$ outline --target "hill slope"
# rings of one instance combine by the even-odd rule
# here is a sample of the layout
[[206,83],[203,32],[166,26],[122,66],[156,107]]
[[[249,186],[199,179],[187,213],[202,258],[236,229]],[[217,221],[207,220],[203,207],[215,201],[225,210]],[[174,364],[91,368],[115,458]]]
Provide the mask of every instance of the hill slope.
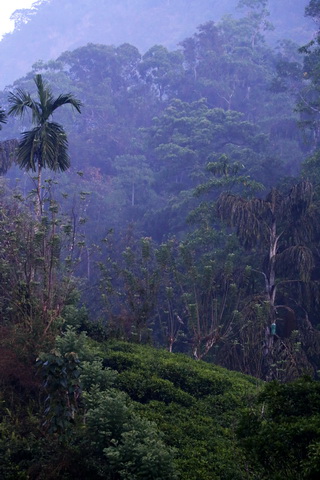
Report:
[[[0,44],[0,59],[1,65],[0,88],[2,88],[30,70],[33,63],[40,59],[45,60],[56,58],[65,50],[70,50],[89,43],[115,44],[130,43],[137,46],[143,53],[155,44],[161,44],[171,49],[176,48],[178,43],[194,32],[197,26],[210,20],[218,21],[224,14],[237,13],[236,6],[239,0],[230,0],[223,2],[216,0],[189,0],[187,9],[183,0],[135,0],[131,1],[123,0],[107,2],[103,0],[43,0],[35,3],[35,8],[28,10],[17,10],[14,15],[16,27],[13,33],[5,35]],[[308,0],[295,0],[294,11],[291,0],[270,0],[271,21],[276,25],[276,30],[272,35],[273,39],[288,37],[300,43],[310,38],[303,13]]]
[[119,372],[116,382],[117,388],[126,392],[135,403],[137,411],[156,423],[163,433],[167,444],[177,449],[176,463],[182,479],[195,480],[208,480],[214,478],[238,479],[247,478],[244,456],[236,441],[234,428],[242,410],[257,393],[262,381],[203,362],[197,362],[183,355],[175,354],[145,346],[116,342],[106,344],[103,363],[107,367],[115,369]]
[[[39,354],[37,379],[39,392],[22,390],[17,383],[1,382],[4,393],[0,410],[0,427],[3,434],[0,439],[0,474],[3,479],[21,478],[30,480],[59,479],[113,479],[194,480],[242,480],[250,478],[246,471],[245,455],[235,436],[235,427],[243,409],[257,393],[261,381],[202,362],[197,362],[183,355],[177,355],[145,346],[113,341],[101,343],[93,342],[84,334],[77,335],[73,330],[67,330],[63,336],[57,339],[56,348],[49,353]],[[80,384],[82,388],[81,396],[76,395]],[[43,391],[40,384],[41,375],[45,386]]]

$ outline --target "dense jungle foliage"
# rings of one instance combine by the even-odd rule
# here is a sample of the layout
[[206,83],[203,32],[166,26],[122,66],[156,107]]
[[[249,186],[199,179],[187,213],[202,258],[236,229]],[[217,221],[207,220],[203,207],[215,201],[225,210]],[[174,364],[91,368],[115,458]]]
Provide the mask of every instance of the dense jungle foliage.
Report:
[[[118,46],[91,43],[60,55],[56,60],[38,61],[28,74],[0,93],[0,174],[0,331],[0,474],[3,479],[72,479],[149,480],[317,479],[320,471],[319,376],[320,339],[319,164],[319,97],[320,33],[303,46],[285,39],[273,47],[264,36],[271,30],[266,0],[240,0],[240,17],[225,16],[218,22],[207,21],[173,51],[157,44],[143,54],[128,42]],[[320,1],[311,0],[306,9],[306,16],[320,23]]]

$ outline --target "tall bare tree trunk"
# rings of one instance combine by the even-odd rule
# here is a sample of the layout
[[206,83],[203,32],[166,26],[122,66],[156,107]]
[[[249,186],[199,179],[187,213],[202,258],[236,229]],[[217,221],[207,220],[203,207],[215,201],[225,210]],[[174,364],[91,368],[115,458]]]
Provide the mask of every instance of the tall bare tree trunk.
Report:
[[36,192],[35,211],[36,216],[38,220],[41,218],[42,214],[42,208],[41,189],[41,180],[42,168],[40,164],[38,163],[37,185]]

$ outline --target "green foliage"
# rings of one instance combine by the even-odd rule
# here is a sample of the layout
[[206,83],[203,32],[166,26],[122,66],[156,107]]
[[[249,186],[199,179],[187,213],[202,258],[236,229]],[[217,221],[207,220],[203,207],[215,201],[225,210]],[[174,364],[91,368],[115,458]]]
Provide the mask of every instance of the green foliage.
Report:
[[85,391],[90,391],[94,386],[98,387],[101,391],[107,390],[114,386],[117,378],[117,371],[109,368],[104,369],[102,363],[102,359],[90,361],[83,361],[81,364],[81,374],[80,379],[82,387]]
[[77,237],[73,235],[71,239],[63,233],[62,221],[56,204],[51,197],[52,191],[52,182],[47,181],[46,186],[46,192],[51,200],[45,202],[46,208],[48,203],[48,209],[40,221],[35,220],[31,212],[27,201],[19,192],[11,192],[4,183],[1,189],[0,233],[1,243],[0,270],[0,304],[4,323],[12,332],[13,336],[25,335],[25,339],[21,348],[21,352],[28,350],[34,359],[46,342],[51,342],[62,321],[61,314],[65,303],[71,310],[71,305],[75,305],[76,300],[71,300],[75,290],[75,279],[73,275],[74,262],[70,262],[66,269],[66,250],[68,256],[71,248],[76,256],[77,250],[72,243]]
[[[277,343],[273,342],[273,336],[270,326],[278,321],[281,323],[286,310],[294,317],[299,305],[307,309],[303,295],[299,296],[298,289],[295,300],[290,299],[294,286],[307,284],[312,288],[312,274],[314,270],[316,254],[314,248],[314,241],[317,236],[317,207],[313,201],[314,196],[312,184],[306,180],[292,186],[287,195],[274,188],[263,201],[261,198],[246,198],[226,192],[221,195],[217,203],[217,211],[223,221],[229,226],[233,227],[240,242],[248,251],[252,252],[251,262],[257,251],[264,261],[259,260],[256,268],[252,272],[265,278],[261,293],[261,297],[258,301],[254,300],[255,304],[260,304],[264,301],[268,307],[265,318],[259,327],[256,323],[256,331],[260,330],[260,338],[264,337],[264,358],[260,360],[266,364],[266,378],[270,379],[271,363],[275,364],[279,360],[283,361],[287,356],[288,365],[284,369],[284,380],[292,379],[290,372],[292,366],[301,365],[298,371],[300,375],[305,367],[305,362],[297,358],[292,348],[291,342],[279,339]],[[307,317],[301,324],[306,329]],[[310,357],[310,368],[315,368]],[[248,345],[253,344],[252,339]],[[287,290],[290,285],[290,291]]]
[[14,92],[9,92],[9,106],[8,114],[22,118],[29,110],[31,113],[32,123],[36,126],[31,130],[22,132],[22,139],[19,143],[17,151],[17,162],[21,168],[27,171],[31,170],[36,173],[37,177],[36,195],[36,211],[38,219],[43,212],[43,207],[41,191],[41,175],[42,169],[48,168],[54,171],[64,171],[68,169],[70,165],[67,136],[62,126],[55,122],[50,121],[50,118],[57,109],[64,105],[69,104],[80,113],[81,102],[75,98],[72,94],[61,94],[56,98],[54,98],[52,91],[48,84],[44,81],[41,74],[37,74],[34,79],[37,91],[37,100],[33,99],[29,92],[19,88]]
[[[313,149],[318,144],[318,37],[302,49],[305,56],[303,79],[301,65],[291,42],[282,42],[277,53],[266,45],[263,33],[270,28],[265,0],[241,0],[245,16],[204,24],[174,52],[159,44],[141,54],[133,45],[108,46],[94,43],[63,54],[57,61],[36,63],[31,74],[18,81],[9,96],[9,113],[17,117],[31,111],[34,130],[22,124],[23,135],[17,153],[20,166],[36,173],[37,215],[36,221],[20,190],[14,191],[14,200],[2,193],[0,213],[0,305],[2,318],[0,349],[1,404],[0,433],[0,470],[3,478],[58,479],[126,479],[239,480],[296,478],[316,479],[319,463],[318,395],[312,382],[268,386],[256,405],[257,381],[187,357],[137,345],[143,343],[167,344],[169,351],[182,351],[260,377],[287,380],[316,369],[320,355],[319,334],[314,328],[319,313],[318,256],[319,213],[311,183],[286,179],[276,188],[286,174],[297,174],[301,159],[309,147],[302,147],[291,95],[298,93],[301,102],[298,107]],[[63,171],[68,167],[67,136],[78,175],[62,175],[63,189],[50,177],[41,186],[41,168]],[[70,103],[79,112],[81,104],[70,94],[54,97],[53,90],[69,91],[72,87],[88,106],[79,119],[57,107]],[[16,141],[1,144],[0,159],[2,173],[13,163]],[[317,180],[318,152],[305,165],[305,176]],[[234,433],[244,405],[252,408],[239,427],[240,444]],[[271,189],[266,198],[251,196],[261,188],[261,181]],[[316,4],[311,1],[306,13],[317,18]],[[14,119],[8,119],[12,136],[19,131]],[[38,377],[34,376],[33,359],[43,350],[38,360]],[[107,336],[131,340],[132,344],[107,340]],[[75,294],[76,277],[81,277],[81,294]],[[62,124],[49,121],[56,109]],[[18,13],[14,18],[22,29],[24,16]],[[83,231],[88,232],[91,243],[85,242]],[[71,6],[61,0],[61,9]],[[222,231],[219,216],[227,228]],[[101,275],[96,279],[98,261]],[[79,306],[86,299],[88,308]]]
[[[104,361],[104,365],[118,368],[121,372],[118,376],[115,385],[126,391],[135,402],[137,411],[156,423],[163,432],[165,441],[177,449],[177,457],[176,461],[181,477],[191,480],[217,478],[229,479],[234,478],[238,479],[247,478],[243,456],[234,439],[233,427],[243,405],[256,390],[257,384],[254,380],[236,373],[228,372],[218,367],[201,362],[196,363],[190,358],[177,354],[173,355],[161,350],[156,351],[150,347],[114,342],[107,345]],[[238,463],[234,463],[234,455],[237,455]]]
[[29,459],[30,445],[28,445],[28,441],[17,436],[7,424],[3,421],[0,425],[0,474],[2,479],[9,480],[28,480],[29,476],[24,467],[24,463],[27,463]]
[[85,441],[88,445],[88,451],[87,464],[97,467],[99,477],[112,479],[116,474],[122,479],[155,479],[162,480],[176,478],[172,462],[173,450],[166,447],[158,433],[154,424],[137,416],[133,411],[131,407],[126,404],[126,396],[122,393],[114,391],[101,392],[94,388],[86,397],[89,407],[86,417],[87,428]]
[[92,360],[96,354],[96,349],[92,349],[90,345],[90,341],[87,337],[86,333],[82,331],[79,335],[73,327],[69,326],[62,334],[56,337],[56,347],[62,356],[66,355],[72,352],[82,361],[88,361]]
[[261,478],[286,479],[294,479],[298,478],[312,480],[317,478],[319,470],[318,446],[320,438],[320,424],[319,420],[320,398],[319,383],[308,378],[304,378],[292,383],[281,385],[274,383],[269,383],[259,397],[259,404],[255,410],[248,412],[242,419],[239,431],[240,438],[248,452],[248,458],[251,463],[258,462],[262,470]]
[[44,425],[50,434],[57,433],[61,439],[65,439],[69,435],[70,421],[74,419],[76,410],[78,409],[78,401],[81,393],[80,384],[80,362],[75,352],[68,352],[63,355],[58,351],[54,351],[49,354],[41,354],[37,361],[37,366],[44,380],[43,387],[47,395],[45,402],[45,415],[47,420]]
[[[52,435],[50,443],[36,438],[36,430],[27,433],[27,439],[13,433],[18,427],[9,426],[2,413],[1,431],[6,441],[0,442],[1,468],[5,479],[22,478],[49,478],[53,480],[60,478],[154,479],[209,480],[213,478],[228,480],[298,478],[312,480],[317,478],[319,459],[318,451],[319,437],[319,385],[307,378],[288,385],[272,383],[264,387],[256,403],[256,395],[261,389],[258,380],[202,362],[195,362],[184,355],[173,355],[165,351],[123,342],[109,342],[99,345],[81,336],[80,342],[89,344],[96,359],[73,363],[77,356],[66,352],[76,345],[74,336],[67,332],[68,341],[58,343],[64,355],[57,351],[43,356],[41,363],[46,379],[46,388],[53,403],[64,405],[65,412],[73,406],[74,386],[79,384],[79,370],[83,391],[81,405],[73,419],[64,418],[68,434]],[[66,392],[70,393],[68,402],[60,401],[66,397]],[[115,366],[121,371],[118,375]]]
[[28,93],[18,88],[16,92],[10,92],[9,99],[10,108],[7,114],[21,117],[25,114],[27,109],[30,109],[32,114],[32,121],[36,126],[33,130],[23,133],[23,138],[19,145],[18,154],[18,162],[22,168],[36,172],[39,166],[42,168],[49,168],[53,170],[63,171],[69,167],[69,163],[67,153],[67,143],[66,136],[62,127],[58,123],[48,121],[56,109],[66,104],[70,104],[73,107],[80,113],[81,102],[74,98],[73,94],[61,94],[55,99],[50,87],[43,81],[42,77],[39,73],[34,79],[37,90],[38,100],[34,100]]
[[[100,263],[101,274],[100,287],[104,308],[108,315],[108,326],[111,334],[120,338],[146,342],[150,339],[150,325],[156,306],[160,280],[159,269],[156,261],[153,243],[151,237],[143,237],[138,240],[133,239],[128,242],[129,244],[123,251],[119,250],[119,245],[113,244],[115,256],[111,257],[107,251],[105,263]],[[118,261],[113,260],[119,254]]]
[[[41,354],[36,363],[43,379],[43,389],[45,394],[43,415],[45,421],[42,427],[43,434],[52,441],[51,445],[56,457],[56,466],[52,468],[52,456],[49,447],[43,447],[42,459],[33,459],[35,471],[39,470],[39,478],[46,478],[47,472],[52,470],[48,478],[73,478],[73,474],[82,479],[87,475],[91,478],[125,478],[139,479],[146,478],[162,480],[176,478],[175,468],[173,462],[174,450],[166,445],[155,424],[143,418],[134,411],[133,405],[127,394],[119,390],[117,371],[103,367],[101,346],[87,338],[84,333],[77,335],[70,327],[56,342],[56,349],[48,354]],[[36,453],[36,441],[32,448]],[[19,462],[23,473],[23,464]],[[78,350],[81,360],[77,357]]]

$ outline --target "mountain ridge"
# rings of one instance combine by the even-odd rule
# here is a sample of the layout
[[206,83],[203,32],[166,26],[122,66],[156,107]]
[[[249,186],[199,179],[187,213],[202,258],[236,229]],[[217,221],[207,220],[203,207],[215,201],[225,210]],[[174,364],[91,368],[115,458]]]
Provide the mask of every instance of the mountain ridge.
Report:
[[[232,13],[238,15],[240,10],[235,9],[239,0],[230,0],[222,6],[218,0],[189,0],[187,10],[183,1],[157,0],[144,0],[109,2],[102,0],[84,0],[75,3],[74,0],[41,0],[34,3],[32,9],[17,10],[13,15],[17,26],[12,33],[6,34],[0,42],[0,59],[2,67],[0,75],[0,87],[3,88],[31,70],[32,65],[40,59],[46,61],[57,58],[63,51],[75,49],[88,43],[115,45],[130,43],[135,46],[143,53],[156,44],[160,44],[169,49],[175,49],[182,40],[193,34],[197,26],[211,20],[218,21],[224,15]],[[307,21],[301,21],[307,0],[298,0],[295,4],[295,12],[287,8],[292,0],[270,1],[271,20],[276,26],[276,30],[269,35],[271,41],[290,36],[292,40],[302,43],[311,37],[306,30]]]

